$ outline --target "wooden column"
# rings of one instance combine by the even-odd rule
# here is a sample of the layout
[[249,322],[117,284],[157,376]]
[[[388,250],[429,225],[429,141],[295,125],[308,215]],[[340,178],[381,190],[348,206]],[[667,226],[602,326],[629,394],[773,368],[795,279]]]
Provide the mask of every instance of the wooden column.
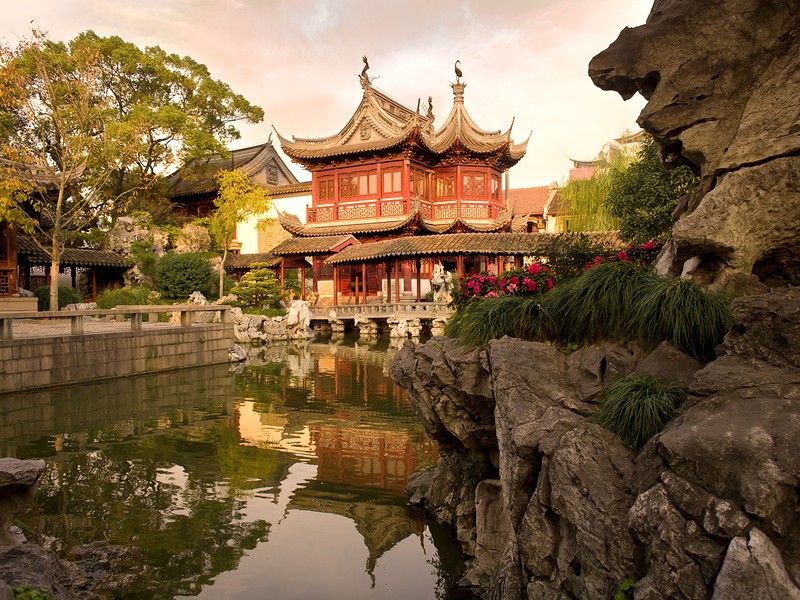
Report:
[[338,265],[334,265],[333,270],[333,302],[334,306],[338,306],[338,298],[339,276]]
[[384,297],[386,304],[391,303],[391,261],[387,260],[386,265],[386,288]]
[[421,261],[420,257],[415,258],[416,276],[416,283],[417,289],[416,298],[416,302],[421,302]]
[[96,269],[92,267],[91,272],[91,300],[94,301],[96,300],[97,292],[97,286]]
[[459,254],[456,258],[456,269],[458,277],[463,277],[465,273],[464,272],[464,254]]
[[[49,285],[51,281],[51,266],[49,265],[45,265],[45,285]],[[56,276],[57,278],[57,273]]]
[[395,304],[399,306],[400,296],[400,274],[401,266],[399,260],[395,260]]
[[285,273],[285,257],[281,257],[280,268],[280,282],[282,290],[284,289]]
[[367,305],[367,267],[366,263],[362,263],[362,278],[363,300],[363,304]]
[[318,294],[318,282],[320,278],[321,272],[321,267],[322,257],[312,257],[312,289],[315,294]]
[[304,300],[306,299],[306,286],[305,267],[301,267],[300,269],[301,289],[301,299]]

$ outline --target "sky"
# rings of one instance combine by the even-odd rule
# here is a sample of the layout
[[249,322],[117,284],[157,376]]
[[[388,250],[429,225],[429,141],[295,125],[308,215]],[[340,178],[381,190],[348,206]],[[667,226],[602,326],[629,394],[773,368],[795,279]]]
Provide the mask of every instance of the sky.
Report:
[[[358,79],[364,55],[368,56],[373,85],[414,110],[420,98],[424,110],[431,95],[437,126],[443,124],[452,107],[455,60],[460,60],[467,112],[483,130],[506,130],[513,121],[512,137],[517,144],[531,136],[526,155],[510,172],[511,189],[565,182],[573,159],[592,160],[606,143],[627,131],[637,131],[636,118],[646,102],[638,95],[624,103],[618,94],[595,88],[587,74],[589,60],[613,42],[623,28],[644,24],[653,0],[67,0],[0,0],[0,39],[14,45],[36,26],[54,40],[66,41],[89,29],[102,36],[116,35],[139,46],[159,46],[166,51],[190,57],[208,67],[212,75],[265,111],[265,120],[257,125],[239,124],[242,138],[230,145],[232,149],[265,143],[273,127],[285,137],[318,138],[338,133],[352,116],[363,95]],[[310,180],[310,174],[285,159],[299,180]]]

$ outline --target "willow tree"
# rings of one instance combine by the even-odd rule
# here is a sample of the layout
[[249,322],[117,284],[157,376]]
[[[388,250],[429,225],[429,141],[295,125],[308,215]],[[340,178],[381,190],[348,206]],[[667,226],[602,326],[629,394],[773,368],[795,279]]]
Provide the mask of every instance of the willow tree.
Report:
[[608,195],[610,191],[613,174],[626,168],[633,158],[634,154],[624,146],[612,146],[600,153],[595,161],[597,166],[591,178],[586,180],[571,180],[561,189],[561,196],[569,201],[570,231],[600,231],[617,229],[619,225],[616,215],[612,214],[607,204]]
[[[217,196],[214,200],[215,210],[210,219],[210,233],[223,250],[222,262],[219,274],[219,296],[223,295],[224,266],[229,247],[235,236],[237,225],[242,222],[252,217],[266,214],[271,206],[271,198],[264,188],[251,182],[250,178],[239,169],[218,171],[215,175],[218,188]],[[258,226],[263,227],[267,221],[262,221]]]

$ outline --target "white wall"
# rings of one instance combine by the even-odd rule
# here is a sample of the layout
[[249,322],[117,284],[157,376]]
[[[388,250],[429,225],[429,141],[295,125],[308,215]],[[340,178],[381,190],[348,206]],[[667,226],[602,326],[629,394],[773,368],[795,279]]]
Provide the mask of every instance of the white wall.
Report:
[[[272,208],[266,216],[271,219],[275,219],[276,226],[281,227],[277,223],[277,210],[294,214],[299,218],[301,222],[305,223],[306,219],[306,206],[310,206],[311,202],[311,195],[285,198],[276,198],[272,200]],[[258,232],[256,228],[258,221],[264,218],[264,215],[258,215],[247,220],[237,225],[236,240],[242,244],[241,254],[252,254],[259,253],[258,244]],[[289,237],[288,232],[286,237]]]

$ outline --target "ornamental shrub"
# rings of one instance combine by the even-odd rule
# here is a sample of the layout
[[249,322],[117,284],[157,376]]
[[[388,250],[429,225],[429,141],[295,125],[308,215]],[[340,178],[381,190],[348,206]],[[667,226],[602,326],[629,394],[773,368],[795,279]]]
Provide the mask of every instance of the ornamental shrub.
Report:
[[253,263],[248,271],[233,289],[232,293],[237,296],[236,306],[249,309],[280,308],[280,302],[288,295],[281,289],[280,282],[266,263]]
[[[69,286],[58,286],[58,310],[62,310],[66,306],[70,304],[83,302],[84,300],[79,291]],[[50,304],[50,285],[38,287],[33,293],[38,299],[38,311],[48,311]]]
[[493,298],[506,295],[525,296],[544,292],[552,289],[555,283],[555,276],[549,266],[536,263],[508,271],[499,276],[483,273],[467,277],[458,277],[458,292],[454,294],[453,303],[456,308],[462,307],[472,302],[486,298]]
[[186,298],[196,290],[206,295],[210,295],[212,287],[213,277],[210,262],[205,258],[195,253],[184,253],[178,254],[170,253],[164,255],[159,261],[156,273],[156,283],[157,289],[164,297],[177,299]]
[[606,255],[609,251],[609,246],[594,240],[585,233],[575,232],[564,232],[554,236],[544,236],[537,252],[538,257],[549,265],[552,271],[557,274],[560,281],[565,281],[579,276],[584,272],[586,264],[597,256]]
[[611,251],[602,256],[597,256],[585,266],[585,271],[600,264],[610,262],[629,262],[645,268],[649,267],[653,263],[664,246],[664,242],[660,240],[652,240],[636,245],[630,245],[622,251]]
[[647,350],[665,339],[679,350],[693,357],[703,358],[711,356],[734,321],[730,306],[730,299],[723,295],[709,292],[690,281],[660,276],[643,269],[633,262],[617,261],[597,265],[579,277],[560,283],[547,292],[524,295],[506,294],[486,297],[486,291],[479,301],[463,301],[446,326],[445,333],[467,345],[479,345],[506,335],[523,339],[577,346],[609,340],[622,343],[633,341]]
[[595,419],[598,424],[621,438],[624,444],[631,449],[639,449],[654,435],[662,430],[665,424],[673,418],[676,409],[687,397],[687,389],[676,383],[664,383],[651,375],[631,375],[608,386],[601,397]]
[[157,303],[157,301],[160,296],[158,292],[151,291],[149,287],[144,286],[140,287],[131,287],[127,286],[122,288],[105,290],[98,295],[96,300],[98,309],[111,309],[121,305],[145,305]]

